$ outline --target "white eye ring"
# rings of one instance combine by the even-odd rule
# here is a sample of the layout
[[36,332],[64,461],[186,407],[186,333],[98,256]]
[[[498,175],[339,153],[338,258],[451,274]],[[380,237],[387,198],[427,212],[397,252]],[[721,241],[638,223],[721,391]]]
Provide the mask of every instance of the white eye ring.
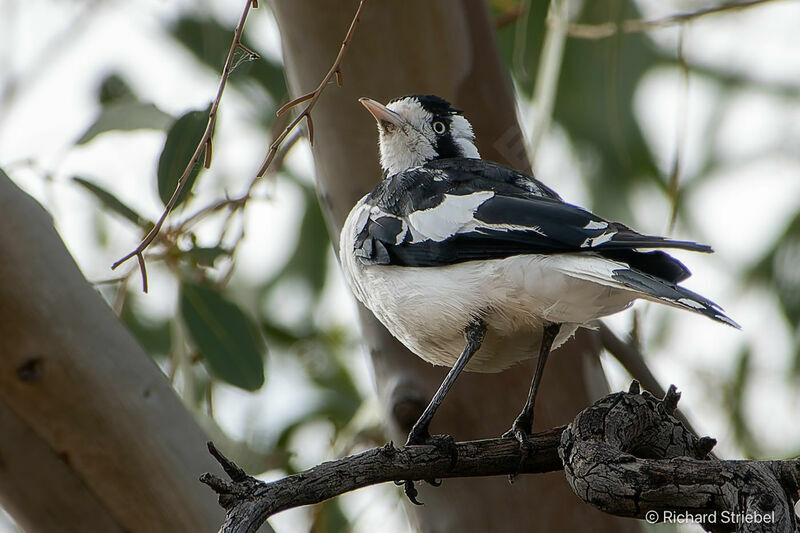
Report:
[[432,126],[435,133],[439,135],[443,134],[446,130],[446,125],[441,121],[437,121],[432,122]]

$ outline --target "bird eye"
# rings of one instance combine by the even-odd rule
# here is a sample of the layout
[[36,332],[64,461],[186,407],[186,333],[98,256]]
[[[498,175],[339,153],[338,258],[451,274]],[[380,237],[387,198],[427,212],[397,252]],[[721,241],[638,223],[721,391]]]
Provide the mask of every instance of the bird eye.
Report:
[[437,120],[432,123],[432,126],[435,133],[439,135],[445,133],[446,129],[447,129],[445,123]]

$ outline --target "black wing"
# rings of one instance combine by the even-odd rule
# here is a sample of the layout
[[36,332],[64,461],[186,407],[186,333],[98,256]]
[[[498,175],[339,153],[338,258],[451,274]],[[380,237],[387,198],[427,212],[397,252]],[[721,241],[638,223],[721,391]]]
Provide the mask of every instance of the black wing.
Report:
[[689,271],[680,262],[661,251],[639,252],[643,248],[676,248],[710,253],[710,246],[639,234],[622,224],[609,222],[581,208],[561,201],[556,194],[532,178],[498,165],[479,160],[454,159],[441,161],[388,178],[366,199],[371,211],[356,239],[356,253],[364,263],[423,267],[448,265],[467,261],[497,259],[523,254],[594,253],[625,263],[646,273],[676,283],[689,276]]

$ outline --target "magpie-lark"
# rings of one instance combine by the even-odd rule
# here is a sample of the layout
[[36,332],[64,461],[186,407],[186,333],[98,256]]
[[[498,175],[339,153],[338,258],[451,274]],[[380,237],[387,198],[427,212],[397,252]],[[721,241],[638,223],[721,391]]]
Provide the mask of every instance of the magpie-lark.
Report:
[[627,309],[637,297],[695,312],[738,328],[713,301],[677,285],[691,274],[681,262],[654,248],[673,248],[711,253],[710,246],[637,233],[623,224],[611,222],[561,200],[557,193],[533,177],[480,158],[470,122],[444,99],[429,94],[397,98],[385,106],[366,97],[359,100],[378,122],[380,158],[385,178],[353,207],[341,231],[340,254],[344,274],[355,296],[410,350],[429,363],[453,367],[409,435],[408,444],[420,444],[430,439],[428,425],[460,371],[497,372],[538,353],[537,367],[525,406],[507,434],[521,441],[532,428],[535,397],[548,353],[593,320]]

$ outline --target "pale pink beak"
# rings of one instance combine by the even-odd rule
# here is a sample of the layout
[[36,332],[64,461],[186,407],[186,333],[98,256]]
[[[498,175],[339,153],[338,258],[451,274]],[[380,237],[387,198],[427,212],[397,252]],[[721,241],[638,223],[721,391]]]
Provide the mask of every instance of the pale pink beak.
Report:
[[[363,97],[358,100],[374,117],[382,129],[386,130],[389,125],[399,129],[404,125],[405,121],[400,115],[378,102],[369,98]],[[389,127],[390,131],[393,128]]]

